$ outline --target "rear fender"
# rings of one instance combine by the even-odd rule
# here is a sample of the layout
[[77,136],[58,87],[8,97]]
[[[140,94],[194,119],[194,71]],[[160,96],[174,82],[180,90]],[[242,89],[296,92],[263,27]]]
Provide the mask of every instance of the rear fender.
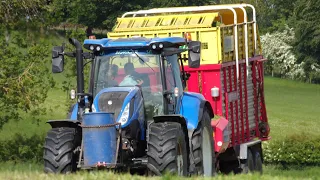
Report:
[[79,124],[80,126],[80,122],[77,120],[70,120],[66,119],[68,120],[50,120],[46,122],[51,125],[52,128],[66,127],[70,127],[75,128],[80,127]]
[[206,100],[202,100],[200,104],[199,115],[199,122],[201,121],[203,114],[204,110],[206,109],[208,112],[211,119],[214,118],[214,114],[211,104]]
[[182,101],[182,105],[180,111],[181,115],[185,118],[187,125],[188,130],[192,130],[196,129],[203,116],[204,109],[207,109],[211,118],[213,118],[214,114],[212,108],[210,104],[204,97],[202,94],[196,93],[184,92],[184,95]]

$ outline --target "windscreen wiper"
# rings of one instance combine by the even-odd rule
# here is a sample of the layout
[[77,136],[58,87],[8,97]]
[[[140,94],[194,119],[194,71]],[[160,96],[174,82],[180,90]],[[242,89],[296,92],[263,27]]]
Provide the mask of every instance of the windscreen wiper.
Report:
[[143,63],[147,65],[150,69],[151,68],[153,72],[155,72],[151,66],[149,66],[149,64],[145,62],[145,60],[141,57],[133,50],[131,48],[131,52],[132,50],[138,58],[142,61],[143,61]]

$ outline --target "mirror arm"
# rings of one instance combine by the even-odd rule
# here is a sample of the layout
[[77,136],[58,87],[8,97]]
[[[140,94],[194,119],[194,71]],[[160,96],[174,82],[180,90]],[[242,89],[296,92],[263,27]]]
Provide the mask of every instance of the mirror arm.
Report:
[[83,52],[83,58],[86,59],[93,59],[94,58],[93,53],[89,52]]
[[186,81],[185,72],[183,64],[183,61],[181,57],[181,53],[180,55],[180,59],[179,57],[181,64],[183,79],[183,84],[185,90],[187,84]]
[[63,55],[65,55],[69,57],[75,57],[75,52],[63,52],[62,56]]
[[93,61],[94,60],[90,60],[86,62],[85,62],[83,66],[85,66],[89,63]]

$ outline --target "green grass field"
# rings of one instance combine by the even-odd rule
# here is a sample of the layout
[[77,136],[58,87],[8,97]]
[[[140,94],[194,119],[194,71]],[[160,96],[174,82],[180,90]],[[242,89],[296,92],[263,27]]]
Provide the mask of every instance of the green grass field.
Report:
[[[165,176],[161,177],[151,177],[140,176],[125,174],[117,174],[110,172],[95,171],[91,172],[82,171],[75,174],[65,175],[58,175],[46,174],[42,172],[42,166],[38,164],[26,163],[21,164],[7,163],[0,163],[0,179],[32,179],[36,180],[49,179],[73,179],[77,180],[86,179],[116,179],[120,180],[135,179],[150,179],[154,180],[159,179],[169,180],[172,179],[176,180],[179,179],[183,179],[180,177]],[[304,169],[298,170],[282,170],[281,167],[273,166],[264,166],[264,173],[262,176],[258,174],[238,175],[227,175],[229,176],[219,174],[215,177],[210,179],[216,179],[220,180],[226,179],[245,180],[250,179],[254,180],[267,179],[273,179],[277,180],[278,179],[282,180],[289,179],[287,180],[296,179],[317,179],[320,175],[319,167],[308,167]],[[211,178],[194,177],[189,178],[183,178],[185,179],[209,179]]]
[[298,82],[281,79],[271,78],[265,78],[265,98],[269,122],[271,130],[271,135],[273,139],[280,139],[288,135],[295,134],[305,133],[312,136],[320,134],[320,129],[319,127],[320,123],[319,119],[320,115],[319,107],[320,97],[320,85],[307,84]]
[[[320,97],[320,85],[314,85],[274,78],[265,77],[265,96],[268,116],[271,129],[271,135],[273,139],[282,139],[286,136],[293,134],[305,133],[312,136],[320,134],[320,130],[317,125],[320,125],[319,119],[320,115],[319,107]],[[62,119],[66,117],[66,108],[64,99],[68,96],[68,92],[64,92],[56,87],[49,92],[49,97],[44,105],[50,110],[46,116],[42,116],[40,122],[34,121],[32,117],[25,115],[24,120],[20,121],[11,121],[0,130],[0,139],[7,139],[17,132],[30,136],[35,133],[41,134],[45,134],[50,127],[49,125],[44,123],[49,119]],[[8,163],[0,164],[0,179],[101,179],[106,177],[108,179],[147,179],[144,177],[140,177],[125,175],[116,175],[109,173],[83,173],[65,176],[59,175],[60,176],[46,175],[42,173],[42,165],[36,164],[27,164],[27,163],[15,165]],[[301,170],[283,170],[276,166],[266,166],[263,176],[255,175],[249,175],[225,176],[219,175],[217,179],[315,179],[320,176],[320,167],[311,167]],[[59,74],[54,74],[55,79],[61,82],[63,76]],[[172,177],[165,176],[159,179],[171,179]],[[193,178],[197,180],[202,178]]]

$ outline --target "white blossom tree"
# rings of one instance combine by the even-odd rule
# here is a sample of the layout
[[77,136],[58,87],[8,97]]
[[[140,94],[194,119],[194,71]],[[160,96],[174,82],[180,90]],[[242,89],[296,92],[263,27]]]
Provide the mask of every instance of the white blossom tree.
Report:
[[266,72],[272,74],[272,76],[279,76],[285,78],[298,79],[302,79],[306,76],[302,67],[302,63],[298,64],[295,56],[292,50],[291,44],[294,39],[294,32],[293,28],[286,26],[285,30],[281,32],[277,31],[273,33],[268,33],[262,36],[261,37],[261,41],[263,49],[263,54],[268,60],[266,67]]

